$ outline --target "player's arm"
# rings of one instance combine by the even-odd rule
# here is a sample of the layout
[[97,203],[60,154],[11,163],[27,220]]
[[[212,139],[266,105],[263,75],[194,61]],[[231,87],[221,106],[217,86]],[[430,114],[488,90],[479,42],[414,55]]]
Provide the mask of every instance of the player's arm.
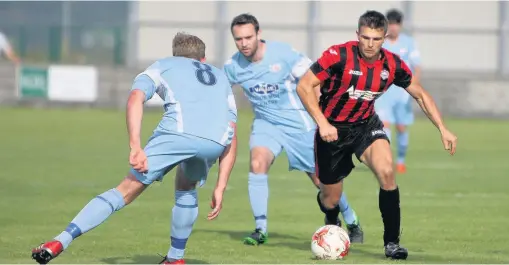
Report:
[[429,93],[421,86],[419,82],[413,81],[406,89],[409,94],[415,99],[420,107],[426,115],[434,124],[442,132],[445,127],[441,114],[433,99]]
[[329,124],[326,118],[322,112],[319,106],[319,101],[317,95],[317,90],[316,88],[320,86],[321,80],[315,75],[311,69],[309,69],[300,80],[297,86],[297,93],[303,104],[306,109],[311,116],[314,120],[316,124],[320,127],[325,124]]
[[427,116],[435,125],[441,132],[445,127],[440,113],[433,99],[429,93],[423,89],[419,82],[416,82],[411,71],[408,66],[404,62],[400,60],[400,63],[395,72],[394,84],[401,87],[406,88],[406,90],[417,102],[423,111]]
[[320,109],[319,104],[318,96],[320,93],[319,88],[322,82],[330,78],[333,73],[333,66],[339,63],[342,58],[336,47],[332,46],[322,53],[322,56],[315,62],[311,65],[299,82],[296,90],[304,106],[319,127],[330,125],[326,118]]
[[143,113],[143,108],[144,102],[150,99],[154,94],[156,89],[154,81],[144,72],[136,77],[133,83],[131,91],[127,101],[126,118],[129,140],[129,145],[131,149],[136,149],[141,148],[141,128]]
[[3,34],[0,34],[0,46],[8,59],[15,64],[19,64],[21,61],[7,39]]
[[212,211],[208,215],[207,219],[211,220],[215,219],[219,214],[222,208],[222,202],[223,194],[226,189],[229,178],[236,160],[237,146],[237,131],[236,127],[237,115],[237,111],[235,102],[233,94],[230,88],[230,94],[228,97],[229,110],[231,115],[231,119],[229,128],[229,132],[233,133],[231,143],[227,145],[221,156],[219,158],[219,166],[218,179],[212,197],[211,205]]
[[394,84],[401,87],[406,88],[406,90],[416,101],[425,114],[439,130],[441,134],[445,149],[450,151],[451,155],[455,153],[456,145],[456,137],[446,128],[441,114],[433,98],[420,84],[420,83],[413,80],[411,71],[405,63],[401,60],[401,67],[396,70]]
[[[289,55],[289,59],[291,67],[291,73],[294,78],[298,80],[301,79],[304,74],[308,71],[310,67],[313,63],[308,57],[301,53],[293,49],[292,49]],[[318,101],[319,99],[321,94],[320,89],[320,84],[316,86],[315,87],[315,94],[317,98]]]
[[230,118],[230,127],[233,131],[232,141],[225,149],[219,159],[219,165],[218,180],[216,186],[216,190],[220,190],[224,192],[226,188],[229,178],[233,168],[236,161],[237,149],[237,132],[236,134],[237,110],[236,105],[233,93],[232,94],[230,89],[230,96],[229,94],[228,99]]
[[20,58],[19,58],[14,50],[9,45],[9,47],[5,49],[5,53],[7,58],[12,62],[15,64],[17,64],[21,63],[21,62]]
[[237,149],[237,140],[236,131],[237,131],[235,122],[230,125],[233,129],[233,137],[231,142],[225,149],[222,154],[219,158],[219,162],[218,179],[216,185],[216,190],[224,192],[227,186],[228,181],[233,168],[236,161]]

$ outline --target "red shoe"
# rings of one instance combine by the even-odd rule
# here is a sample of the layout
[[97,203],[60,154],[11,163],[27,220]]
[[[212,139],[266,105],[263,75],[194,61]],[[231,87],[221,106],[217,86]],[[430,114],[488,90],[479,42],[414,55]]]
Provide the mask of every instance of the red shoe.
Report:
[[164,256],[164,259],[158,264],[185,264],[185,263],[184,259],[181,259],[173,261],[169,261],[166,256],[165,258]]
[[396,169],[397,173],[403,174],[406,173],[406,168],[405,164],[401,163],[399,163],[396,165]]
[[38,262],[40,264],[46,264],[51,260],[55,258],[63,251],[63,247],[62,243],[56,240],[53,241],[50,241],[42,244],[36,248],[35,247],[32,251],[32,258]]

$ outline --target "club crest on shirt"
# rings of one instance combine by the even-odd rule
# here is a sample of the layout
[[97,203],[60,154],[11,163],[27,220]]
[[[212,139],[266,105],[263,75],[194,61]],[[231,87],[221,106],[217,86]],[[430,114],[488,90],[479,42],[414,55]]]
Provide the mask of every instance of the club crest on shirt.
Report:
[[281,65],[278,63],[274,64],[273,64],[269,66],[270,71],[273,72],[279,72],[281,69]]
[[386,80],[389,76],[389,72],[388,71],[384,69],[381,73],[380,76],[382,79],[382,80]]

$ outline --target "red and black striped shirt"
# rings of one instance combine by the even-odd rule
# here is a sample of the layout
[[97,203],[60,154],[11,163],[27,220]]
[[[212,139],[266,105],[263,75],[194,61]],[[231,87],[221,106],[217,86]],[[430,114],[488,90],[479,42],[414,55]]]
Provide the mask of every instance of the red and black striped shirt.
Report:
[[364,61],[359,53],[358,41],[352,41],[339,45],[334,45],[324,51],[322,55],[310,68],[320,81],[322,81],[321,89],[320,106],[325,116],[329,121],[337,123],[355,123],[369,118],[375,113],[374,108],[374,101],[384,93],[392,83],[406,89],[411,83],[412,73],[408,66],[401,60],[399,56],[387,50],[382,48],[380,59],[371,64]]

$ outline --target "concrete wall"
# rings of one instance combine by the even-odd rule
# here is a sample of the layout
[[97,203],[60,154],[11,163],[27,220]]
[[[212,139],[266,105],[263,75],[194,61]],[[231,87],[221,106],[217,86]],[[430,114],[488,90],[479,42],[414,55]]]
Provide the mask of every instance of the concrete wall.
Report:
[[[423,85],[427,88],[435,99],[439,108],[446,117],[472,117],[509,119],[509,79],[502,79],[488,75],[474,75],[454,74],[450,73],[446,75],[433,74],[427,73],[422,76]],[[91,104],[58,103],[36,100],[17,100],[16,93],[15,71],[11,65],[0,64],[0,105],[55,106],[63,105],[68,106],[83,106],[124,110],[129,90],[133,79],[142,69],[99,68],[99,100]],[[249,104],[239,88],[235,88],[236,99],[239,108],[249,108]],[[423,115],[415,103],[416,115]]]
[[[401,8],[411,19],[405,23],[416,38],[422,54],[424,68],[422,82],[435,98],[439,107],[445,115],[456,117],[490,117],[509,118],[509,81],[494,74],[500,56],[497,32],[499,28],[499,3],[493,1],[473,2],[403,1],[307,2],[277,2],[257,1],[213,2],[131,1],[130,25],[137,28],[130,36],[130,53],[138,63],[135,68],[99,68],[99,100],[89,106],[123,109],[132,80],[147,64],[160,57],[171,55],[171,39],[177,31],[184,30],[201,36],[207,44],[208,59],[219,66],[236,50],[229,32],[229,24],[232,18],[240,13],[249,12],[259,17],[264,38],[289,42],[296,48],[309,54],[314,59],[329,45],[355,38],[355,30],[358,16],[368,9],[384,11],[390,8]],[[36,101],[19,101],[16,97],[14,68],[8,64],[0,64],[0,105],[55,105],[55,103]],[[240,107],[249,107],[241,91],[236,88],[237,100]],[[309,30],[309,21],[315,30]]]
[[[201,36],[207,44],[208,57],[212,62],[221,63],[236,51],[228,29],[228,24],[234,16],[244,12],[250,12],[259,18],[264,38],[289,42],[297,49],[306,53],[314,59],[328,46],[356,38],[355,30],[358,17],[369,8],[383,12],[390,8],[400,8],[411,18],[406,24],[415,37],[422,54],[423,69],[433,71],[450,71],[491,72],[497,70],[498,56],[499,3],[495,1],[464,2],[414,1],[365,1],[337,2],[331,1],[315,2],[317,30],[309,37],[307,30],[307,25],[313,17],[310,13],[310,3],[302,1],[294,2],[242,1],[222,2],[223,9],[219,11],[217,2],[184,2],[143,1],[132,4],[137,6],[136,11],[138,20],[137,57],[138,61],[148,61],[171,54],[171,39],[177,31],[184,30]],[[225,23],[220,26],[216,31],[216,20]],[[225,35],[224,41],[217,38]],[[314,37],[312,41],[307,39]]]

